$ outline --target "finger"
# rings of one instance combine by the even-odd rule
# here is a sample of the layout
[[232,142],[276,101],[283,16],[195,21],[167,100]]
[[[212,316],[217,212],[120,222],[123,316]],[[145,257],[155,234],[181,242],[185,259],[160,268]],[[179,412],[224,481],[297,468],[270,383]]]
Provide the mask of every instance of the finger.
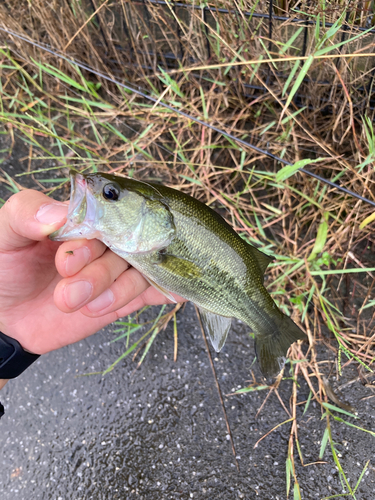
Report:
[[10,251],[25,247],[35,241],[41,241],[54,231],[61,227],[65,221],[68,210],[68,205],[52,200],[42,193],[32,190],[24,190],[10,197],[0,210],[0,251]]
[[122,273],[114,283],[98,297],[94,300],[88,303],[81,311],[84,314],[91,317],[101,316],[116,310],[122,307],[142,293],[150,286],[144,277],[134,268],[130,268]]
[[74,275],[80,271],[86,266],[103,255],[107,248],[103,243],[96,239],[90,240],[85,239],[81,240],[74,240],[62,243],[56,252],[55,263],[57,270],[62,277],[66,278]]
[[[141,309],[146,306],[167,304],[173,302],[162,294],[152,286],[149,286],[143,293],[131,301],[126,305],[120,309],[115,312],[119,318],[132,314],[132,313]],[[187,300],[175,294],[172,294],[176,301],[177,302],[185,302]]]
[[[80,310],[84,314],[90,317],[95,317],[107,314],[116,311],[119,317],[129,314],[147,305],[157,305],[171,303],[173,302],[149,284],[145,278],[134,268],[131,268],[126,271],[112,284],[110,288],[93,301]],[[185,299],[174,294],[176,302],[183,302]],[[108,298],[113,296],[114,300],[109,302]]]
[[107,250],[103,255],[85,267],[73,277],[63,279],[57,284],[54,294],[54,300],[56,305],[61,311],[70,313],[79,309],[97,297],[111,286],[112,284],[129,266],[127,262],[112,252]]

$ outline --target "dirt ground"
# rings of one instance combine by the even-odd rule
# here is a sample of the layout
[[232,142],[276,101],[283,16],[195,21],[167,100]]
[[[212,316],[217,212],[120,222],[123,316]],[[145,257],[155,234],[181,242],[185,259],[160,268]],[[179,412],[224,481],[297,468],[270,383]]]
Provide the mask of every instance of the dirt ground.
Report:
[[[178,361],[173,361],[174,343],[172,325],[158,335],[141,367],[133,374],[136,364],[128,357],[105,377],[99,375],[79,376],[106,369],[125,349],[123,342],[109,343],[115,336],[112,326],[81,342],[41,357],[29,370],[7,385],[0,396],[7,412],[0,423],[0,488],[2,500],[129,499],[237,499],[282,500],[286,498],[286,464],[290,422],[280,426],[254,447],[259,439],[289,417],[275,394],[271,394],[259,415],[257,413],[267,394],[267,390],[228,397],[234,390],[247,385],[252,369],[260,382],[260,375],[256,366],[252,366],[254,355],[253,343],[244,324],[234,322],[226,345],[220,355],[213,354],[217,375],[222,391],[235,446],[240,472],[236,468],[213,375],[194,309],[189,303],[178,315]],[[322,461],[318,458],[325,426],[320,406],[313,401],[303,415],[304,405],[298,406],[299,440],[306,467],[296,458],[296,471],[303,499],[321,499],[332,494],[344,499],[344,489],[328,446]],[[332,431],[342,466],[353,488],[368,459],[370,463],[356,494],[357,500],[374,500],[375,494],[374,437],[337,421],[332,423]],[[343,393],[345,400],[355,407],[359,418],[345,417],[347,422],[375,431],[375,401],[372,390],[357,380],[346,387]],[[0,166],[11,175],[25,170],[27,162],[19,162],[28,152],[21,144]],[[338,382],[331,376],[330,381],[335,388],[359,376],[356,367],[350,365]],[[288,409],[292,382],[285,379],[279,389],[280,398]],[[298,401],[304,402],[309,396],[308,386],[302,381],[298,391]],[[333,353],[322,346],[319,353],[321,360],[333,360]],[[0,197],[6,197],[10,194],[0,185]],[[322,371],[329,375],[330,365],[322,364]],[[150,319],[157,316],[157,307],[149,312]],[[22,185],[33,184],[24,178]]]

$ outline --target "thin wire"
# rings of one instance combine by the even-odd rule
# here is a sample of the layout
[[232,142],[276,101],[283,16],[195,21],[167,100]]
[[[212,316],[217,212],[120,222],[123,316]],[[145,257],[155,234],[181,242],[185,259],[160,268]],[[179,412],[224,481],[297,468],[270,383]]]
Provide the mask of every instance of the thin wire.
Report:
[[[138,90],[130,86],[113,79],[107,75],[95,70],[83,63],[76,61],[56,52],[51,49],[7,29],[0,27],[0,31],[2,31],[26,42],[51,54],[59,57],[71,64],[73,64],[96,75],[97,76],[128,90],[152,102],[184,117],[192,121],[208,128],[230,139],[259,153],[267,156],[285,165],[293,166],[293,164],[273,154],[254,145],[223,130],[178,109]],[[352,191],[303,168],[298,170],[332,187],[356,198],[375,207],[375,202],[368,199]]]
[[[233,9],[228,11],[228,9],[209,6],[201,6],[201,4],[187,4],[178,2],[174,2],[174,6],[194,10],[201,10],[215,13],[230,14],[236,14],[237,11]],[[296,17],[279,16],[273,15],[273,20],[283,22],[288,21],[292,23],[300,23],[315,26],[317,21],[309,19],[303,19]],[[247,17],[252,18],[269,19],[269,13],[261,13],[250,11],[242,11],[242,14]],[[164,0],[137,0],[134,3],[138,2],[154,4],[163,6],[167,6],[169,4]],[[365,31],[369,28],[351,25],[351,29],[355,31]],[[330,22],[325,22],[324,27],[331,27],[335,24]],[[368,31],[368,33],[375,33],[375,29]],[[323,22],[318,23],[323,27]]]

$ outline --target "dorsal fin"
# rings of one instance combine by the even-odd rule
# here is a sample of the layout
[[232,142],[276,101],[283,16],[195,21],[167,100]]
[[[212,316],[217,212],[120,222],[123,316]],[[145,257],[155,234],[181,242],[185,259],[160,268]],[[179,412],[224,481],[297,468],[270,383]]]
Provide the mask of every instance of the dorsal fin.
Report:
[[265,254],[256,248],[251,245],[249,245],[251,252],[252,255],[256,260],[258,264],[262,274],[262,277],[268,266],[274,259],[270,256]]

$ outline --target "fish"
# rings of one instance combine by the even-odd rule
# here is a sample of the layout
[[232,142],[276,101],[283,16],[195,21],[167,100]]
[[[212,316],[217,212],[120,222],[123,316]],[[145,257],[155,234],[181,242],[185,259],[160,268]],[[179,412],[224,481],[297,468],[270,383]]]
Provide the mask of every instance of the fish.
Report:
[[305,339],[306,335],[292,320],[279,309],[264,286],[264,274],[272,258],[246,242],[217,212],[198,200],[180,191],[163,185],[105,173],[82,174],[72,170],[70,174],[71,184],[71,194],[66,223],[49,237],[55,241],[68,241],[74,239],[97,238],[141,273],[149,283],[174,302],[174,293],[197,305],[204,329],[217,353],[223,348],[231,326],[232,318],[236,318],[250,327],[254,335],[256,357],[265,380],[271,380],[278,375],[284,366],[288,349],[295,341]]

